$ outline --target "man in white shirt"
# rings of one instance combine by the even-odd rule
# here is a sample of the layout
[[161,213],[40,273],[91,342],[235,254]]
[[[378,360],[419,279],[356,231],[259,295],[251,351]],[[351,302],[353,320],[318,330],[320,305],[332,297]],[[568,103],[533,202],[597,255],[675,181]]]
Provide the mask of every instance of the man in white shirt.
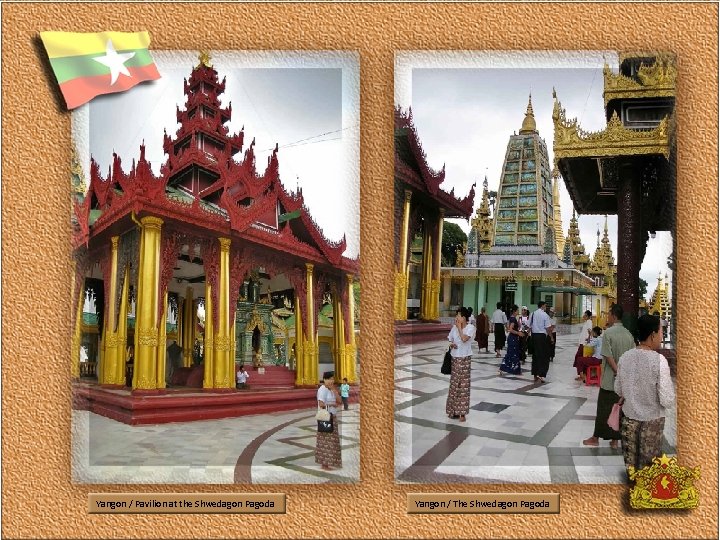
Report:
[[249,378],[249,374],[245,371],[244,366],[240,366],[240,370],[238,371],[236,376],[237,378],[237,382],[236,389],[242,389],[247,388],[247,379]]
[[502,303],[498,302],[496,305],[497,308],[493,314],[490,321],[494,326],[494,332],[495,342],[494,346],[497,358],[501,357],[501,352],[505,345],[505,341],[506,337],[505,330],[508,321],[506,315],[502,309]]
[[539,301],[537,310],[531,316],[530,324],[531,328],[533,346],[532,373],[536,382],[544,383],[549,367],[549,346],[552,335],[554,329],[551,323],[550,317],[546,314],[546,303],[543,301]]

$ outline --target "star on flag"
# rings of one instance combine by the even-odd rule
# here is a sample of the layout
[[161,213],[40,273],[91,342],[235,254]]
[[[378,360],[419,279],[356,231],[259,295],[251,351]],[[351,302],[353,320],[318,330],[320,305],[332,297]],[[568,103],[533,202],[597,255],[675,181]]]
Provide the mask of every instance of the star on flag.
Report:
[[159,79],[160,75],[148,49],[150,41],[149,35],[147,31],[132,33],[122,32],[79,33],[48,31],[41,32],[40,36],[47,51],[51,66],[60,86],[61,91],[69,109],[75,108],[89,101],[98,95],[124,91],[143,81]]

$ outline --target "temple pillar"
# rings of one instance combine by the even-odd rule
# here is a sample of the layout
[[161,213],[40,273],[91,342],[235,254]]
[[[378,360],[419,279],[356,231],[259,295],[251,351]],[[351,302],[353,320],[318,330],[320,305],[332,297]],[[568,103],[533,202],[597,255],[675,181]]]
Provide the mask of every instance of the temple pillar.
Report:
[[354,312],[355,308],[354,303],[354,276],[351,274],[347,274],[348,290],[348,320],[346,321],[349,331],[349,342],[345,344],[345,364],[346,364],[344,377],[347,377],[349,385],[357,383],[356,363],[357,351],[355,333],[355,329]]
[[196,321],[195,323],[196,311],[193,296],[193,291],[192,287],[187,287],[183,307],[182,341],[181,342],[183,350],[183,367],[191,367],[193,364],[193,352],[194,348]]
[[409,280],[408,255],[410,207],[412,193],[411,190],[405,190],[405,197],[403,207],[403,215],[400,236],[399,265],[396,269],[395,286],[395,320],[407,320],[407,299]]
[[306,263],[306,311],[307,323],[306,321],[307,334],[304,341],[303,348],[305,363],[305,371],[304,384],[309,384],[314,385],[318,383],[318,352],[317,339],[315,327],[314,306],[313,277],[314,265],[310,263]]
[[204,369],[203,388],[214,388],[214,330],[213,317],[212,286],[206,279],[205,288],[205,315],[204,344],[203,348],[204,354],[203,363]]
[[295,296],[295,362],[296,377],[295,384],[297,386],[303,386],[307,377],[306,376],[305,362],[303,342],[303,337],[302,314],[299,299]]
[[217,318],[218,326],[215,330],[214,347],[214,366],[213,387],[231,389],[235,387],[234,361],[230,354],[231,349],[230,326],[231,319],[230,314],[230,298],[229,253],[231,241],[229,238],[219,238],[220,247],[218,285],[218,305],[213,308],[217,310]]
[[333,300],[333,325],[334,361],[336,376],[336,380],[342,380],[346,375],[344,323],[342,300],[341,301],[337,287],[333,284],[332,298]]
[[476,293],[477,293],[476,301],[476,305],[475,309],[477,310],[476,317],[480,312],[482,307],[485,307],[485,302],[487,287],[487,281],[482,273],[483,272],[478,272],[477,285]]
[[617,296],[617,300],[625,313],[637,319],[639,288],[639,272],[642,261],[640,257],[641,247],[641,203],[640,180],[631,167],[626,166],[621,169],[622,173],[617,197],[618,205],[618,233]]
[[114,386],[116,366],[118,359],[118,342],[116,330],[115,311],[116,303],[115,294],[117,282],[118,246],[119,236],[113,236],[111,239],[111,256],[110,265],[109,296],[106,300],[105,319],[103,326],[102,338],[104,351],[102,358],[102,365],[98,365],[98,382],[103,386],[107,385]]
[[[84,300],[84,291],[81,289],[78,293],[78,302],[76,312],[75,326],[73,330],[73,334],[71,344],[71,377],[78,379],[80,376],[80,350],[82,335],[82,319]],[[84,278],[81,282],[81,286],[84,286]]]
[[430,292],[430,303],[431,307],[430,314],[431,318],[435,320],[439,320],[439,302],[440,282],[441,260],[441,254],[444,218],[445,210],[441,208],[439,211],[438,222],[435,231],[435,238],[433,258],[432,274]]
[[433,247],[431,230],[426,219],[424,223],[423,232],[423,247],[421,271],[421,295],[420,318],[427,321],[432,319],[432,281]]
[[158,325],[158,337],[157,360],[156,379],[157,388],[161,389],[166,388],[166,382],[165,378],[166,370],[166,358],[167,354],[166,349],[166,344],[168,300],[168,292],[166,291],[163,297],[163,310]]
[[115,383],[124,387],[126,383],[127,340],[127,320],[129,309],[129,292],[130,270],[127,265],[123,271],[123,285],[121,294],[117,330],[118,349],[115,376]]
[[138,272],[138,289],[136,297],[135,351],[133,381],[133,390],[157,390],[158,320],[158,293],[159,281],[161,228],[163,223],[162,219],[150,216],[146,216],[140,220],[141,229],[139,267]]

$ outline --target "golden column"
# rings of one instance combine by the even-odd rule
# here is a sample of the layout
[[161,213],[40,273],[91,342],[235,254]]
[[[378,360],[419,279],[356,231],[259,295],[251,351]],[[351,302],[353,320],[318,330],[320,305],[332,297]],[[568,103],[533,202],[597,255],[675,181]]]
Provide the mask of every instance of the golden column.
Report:
[[231,241],[229,238],[219,238],[220,250],[218,290],[218,306],[214,309],[218,309],[218,327],[215,331],[214,346],[214,367],[213,388],[235,388],[234,360],[230,354],[231,347],[230,326],[235,317],[230,318],[230,298],[229,253]]
[[157,376],[156,380],[157,388],[161,389],[166,387],[165,377],[166,371],[166,341],[167,329],[166,325],[167,321],[168,298],[168,294],[167,290],[163,296],[163,306],[162,313],[158,325],[158,335],[157,362],[157,368],[156,372]]
[[438,320],[440,316],[439,309],[440,277],[442,240],[443,233],[444,217],[445,210],[440,208],[439,213],[437,231],[433,261],[433,274],[431,284],[431,311],[430,315],[433,320]]
[[140,220],[141,231],[140,246],[140,259],[138,273],[138,287],[136,305],[135,349],[133,381],[133,390],[157,390],[158,321],[158,294],[159,280],[161,228],[164,220],[151,216],[146,216]]
[[295,363],[296,375],[295,386],[304,386],[306,377],[303,342],[303,338],[302,315],[299,300],[296,295],[295,300]]
[[184,314],[183,319],[182,347],[183,349],[183,367],[191,367],[193,364],[193,353],[195,338],[196,320],[195,322],[196,312],[193,296],[193,287],[187,286],[183,309]]
[[[75,378],[80,378],[80,349],[82,334],[82,319],[84,300],[84,277],[81,283],[81,290],[77,291],[78,297],[78,304],[76,310],[76,315],[77,315],[71,343],[71,376]],[[76,272],[80,272],[80,267],[79,263],[76,263]],[[73,295],[75,294],[74,287],[75,281],[74,279],[73,288]]]
[[306,310],[307,322],[307,334],[305,338],[303,347],[305,367],[304,385],[313,385],[317,384],[319,380],[318,376],[317,339],[315,329],[314,310],[313,275],[314,265],[311,263],[306,263],[306,284],[307,292],[306,296],[307,300]]
[[356,363],[356,350],[354,311],[354,276],[351,274],[347,274],[348,288],[348,320],[346,323],[349,328],[349,342],[345,346],[345,361],[346,365],[345,372],[349,384],[353,384],[357,382]]
[[109,289],[110,293],[106,304],[105,321],[103,327],[103,336],[102,336],[104,352],[98,371],[100,377],[99,382],[104,385],[114,385],[117,360],[118,339],[117,339],[115,315],[115,292],[117,285],[118,244],[119,237],[114,235],[111,239],[111,265]]
[[396,268],[395,285],[395,298],[394,307],[396,320],[407,320],[407,297],[409,280],[408,257],[409,226],[411,199],[412,194],[411,190],[405,190],[405,196],[403,208],[403,212],[402,225],[400,237],[399,268]]
[[346,377],[345,354],[345,343],[342,304],[337,286],[334,283],[332,288],[333,312],[333,327],[334,361],[336,376],[336,380],[342,380],[343,377]]
[[423,229],[423,243],[421,283],[421,297],[420,318],[424,320],[428,320],[432,319],[432,300],[431,289],[433,261],[432,254],[433,249],[432,244],[432,240],[430,230],[426,220]]
[[124,387],[126,383],[126,378],[125,373],[127,357],[127,320],[129,308],[129,287],[130,273],[129,268],[127,265],[123,270],[123,284],[117,329],[118,349],[115,376],[115,383]]
[[214,333],[212,295],[212,287],[206,278],[205,295],[205,317],[203,357],[204,371],[203,388],[214,388]]

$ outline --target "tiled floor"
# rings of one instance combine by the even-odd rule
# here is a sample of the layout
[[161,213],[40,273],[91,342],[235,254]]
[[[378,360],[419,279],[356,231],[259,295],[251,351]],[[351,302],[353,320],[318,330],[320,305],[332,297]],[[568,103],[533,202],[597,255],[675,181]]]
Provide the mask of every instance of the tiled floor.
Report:
[[80,483],[168,483],[213,484],[233,483],[248,484],[343,483],[359,481],[359,405],[352,404],[349,411],[341,412],[342,469],[325,472],[314,461],[316,429],[315,409],[310,409],[224,419],[175,423],[146,426],[129,426],[86,411],[72,411],[73,446],[72,467],[73,481]]
[[[398,482],[506,483],[623,483],[627,481],[621,450],[611,449],[605,440],[597,448],[582,446],[582,440],[592,435],[599,387],[586,385],[574,380],[576,372],[572,366],[577,346],[577,335],[559,336],[555,356],[545,384],[535,384],[530,374],[531,358],[524,364],[522,376],[497,376],[500,359],[495,357],[491,335],[490,353],[478,352],[477,343],[473,344],[470,412],[465,423],[448,419],[444,411],[450,376],[440,375],[440,366],[447,347],[444,342],[399,346],[395,350],[395,471]],[[676,433],[676,417],[674,408],[667,413],[663,451],[669,455],[675,455]]]

